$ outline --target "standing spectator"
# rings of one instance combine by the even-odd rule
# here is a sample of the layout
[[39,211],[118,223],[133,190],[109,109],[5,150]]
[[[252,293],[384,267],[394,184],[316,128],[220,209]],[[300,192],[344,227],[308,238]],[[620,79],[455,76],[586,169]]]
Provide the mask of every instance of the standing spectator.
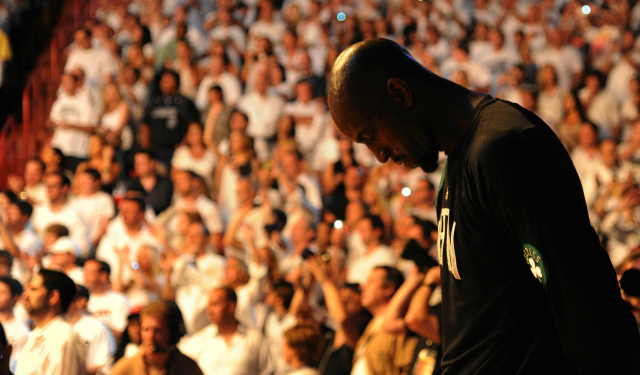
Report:
[[94,132],[96,126],[95,119],[95,109],[87,96],[78,94],[77,90],[78,78],[71,74],[66,73],[62,75],[61,84],[62,91],[56,100],[52,105],[49,118],[49,123],[54,129],[53,137],[51,140],[51,146],[60,149],[65,156],[66,164],[66,168],[73,172],[81,162],[88,158],[89,140],[90,134]]
[[72,207],[67,198],[70,187],[70,181],[68,177],[60,172],[47,174],[45,181],[47,188],[47,193],[48,203],[35,208],[31,222],[34,229],[41,239],[44,239],[44,231],[52,224],[63,224],[69,231],[69,236],[76,241],[80,249],[79,257],[88,257],[90,247],[87,229],[79,214]]
[[317,327],[309,325],[297,325],[284,332],[284,343],[282,349],[282,353],[283,359],[287,362],[291,369],[288,375],[316,375],[318,371],[314,368],[322,352],[323,344],[323,337]]
[[562,119],[563,115],[563,109],[566,92],[561,89],[558,85],[558,80],[555,68],[551,65],[544,65],[539,71],[537,77],[538,90],[537,110],[536,112],[557,134],[558,130],[558,126]]
[[[247,130],[247,134],[254,138],[254,146],[258,160],[263,161],[268,160],[270,155],[270,149],[268,142],[276,133],[278,120],[280,117],[284,104],[284,100],[279,96],[267,93],[268,83],[268,79],[266,67],[261,67],[257,70],[253,90],[240,97],[237,107],[247,114],[249,118],[249,126]],[[267,2],[271,0],[263,0]]]
[[279,281],[273,284],[265,299],[265,303],[274,310],[267,315],[265,325],[264,334],[268,345],[270,354],[275,368],[274,375],[279,375],[290,374],[289,370],[296,369],[287,362],[284,354],[283,345],[285,342],[285,332],[297,324],[297,311],[290,310],[292,300],[294,296],[294,289],[293,284],[285,281]]
[[88,311],[95,317],[107,325],[118,342],[126,326],[129,307],[126,297],[121,293],[113,291],[110,287],[109,279],[111,271],[109,265],[105,262],[94,259],[88,259],[84,265],[84,277],[85,285],[90,293],[90,297],[87,306]]
[[358,225],[358,230],[366,247],[366,252],[360,257],[350,260],[351,265],[348,271],[347,278],[348,282],[363,284],[370,273],[378,266],[394,266],[397,260],[391,249],[380,242],[384,232],[384,224],[378,215],[368,215],[361,220]]
[[[128,103],[124,100],[117,83],[108,83],[104,90],[104,97],[105,107],[100,117],[99,126],[95,129],[98,133],[103,135],[107,141],[107,143],[118,150],[127,151],[132,147],[135,140],[134,135],[128,123],[130,119],[130,111]],[[121,163],[125,162],[125,158],[120,158]]]
[[31,333],[19,359],[15,375],[45,374],[54,375],[85,374],[85,351],[82,339],[75,331],[72,326],[65,322],[62,316],[67,310],[75,294],[75,285],[69,277],[60,272],[49,270],[41,269],[37,275],[30,281],[24,293],[23,303],[29,317],[33,321],[35,328]]
[[211,291],[208,298],[207,313],[211,324],[191,337],[182,341],[179,346],[186,354],[195,359],[207,375],[223,374],[236,375],[246,374],[263,375],[271,374],[273,370],[267,344],[263,337],[258,331],[240,324],[235,316],[237,297],[234,291],[229,288],[218,288]]
[[210,107],[208,99],[209,91],[212,86],[219,86],[224,94],[224,104],[232,106],[236,104],[242,93],[242,87],[239,78],[227,70],[228,62],[225,55],[216,54],[211,56],[209,66],[209,73],[201,80],[196,96],[195,103],[198,109],[203,112],[208,111]]
[[203,138],[203,126],[197,122],[193,122],[189,124],[187,133],[185,137],[186,144],[177,147],[172,162],[172,170],[178,170],[191,171],[202,177],[205,181],[207,185],[207,191],[212,191],[214,184],[213,180],[218,159],[215,151],[207,147]]
[[74,34],[74,39],[75,43],[70,51],[65,67],[65,71],[68,72],[77,67],[81,68],[86,73],[86,79],[97,86],[102,87],[104,83],[110,82],[117,70],[117,63],[112,55],[106,48],[102,47],[93,46],[91,31],[87,28],[80,28]]
[[88,314],[87,309],[87,303],[89,299],[89,291],[81,285],[76,285],[76,293],[65,315],[65,320],[70,324],[83,340],[86,352],[85,355],[86,373],[99,375],[104,374],[108,374],[112,364],[112,357],[115,353],[116,347],[115,339],[109,329],[99,320]]
[[141,349],[133,356],[122,359],[115,364],[112,370],[111,375],[137,375],[154,374],[177,375],[187,374],[194,375],[203,375],[202,371],[194,360],[186,356],[175,346],[185,333],[181,312],[174,302],[157,301],[146,306],[141,313]]
[[620,116],[617,103],[614,96],[608,91],[604,89],[606,80],[606,76],[601,72],[593,70],[587,73],[584,80],[585,87],[578,91],[578,96],[584,109],[587,119],[598,126],[600,139],[609,138],[619,139],[620,135]]
[[127,184],[127,190],[133,190],[142,193],[144,200],[151,208],[156,216],[170,206],[173,193],[173,185],[170,179],[160,176],[156,171],[156,161],[154,153],[149,150],[137,150],[134,155],[134,170],[137,177],[131,180]]
[[14,316],[14,309],[23,292],[22,285],[16,280],[5,276],[0,278],[0,322],[6,334],[8,341],[13,346],[10,363],[11,372],[15,372],[17,361],[28,339],[29,329],[23,322]]
[[234,257],[227,257],[227,259],[224,271],[223,281],[228,287],[232,289],[237,297],[237,301],[234,302],[234,315],[243,326],[261,329],[264,321],[264,316],[261,316],[258,303],[263,300],[263,292],[264,280],[267,275],[267,267],[263,265],[259,266],[252,262],[250,267],[243,261]]
[[281,155],[281,166],[276,167],[274,171],[277,178],[281,193],[283,196],[287,197],[286,201],[285,211],[288,217],[292,217],[293,213],[309,215],[313,223],[319,222],[322,206],[322,202],[320,188],[318,180],[304,170],[302,155],[295,149],[288,149]]
[[140,143],[143,148],[150,148],[156,153],[158,161],[162,162],[166,167],[170,167],[175,147],[180,143],[187,131],[188,124],[192,121],[199,121],[199,113],[192,101],[178,93],[180,86],[180,78],[174,70],[164,70],[160,75],[160,94],[151,98],[140,127]]
[[100,190],[102,182],[100,173],[94,169],[87,169],[78,176],[79,195],[72,199],[70,203],[72,207],[77,211],[87,228],[92,249],[96,249],[106,230],[109,221],[115,216],[115,210],[113,198],[108,194]]
[[[112,281],[113,289],[117,291],[125,293],[130,305],[133,309],[142,307],[159,299],[161,290],[165,281],[160,268],[158,260],[157,250],[149,245],[143,245],[138,248],[136,259],[132,262],[128,251],[128,247],[125,247],[118,252],[120,263],[118,268],[114,271],[115,275]],[[129,270],[131,276],[131,280],[124,280],[123,274],[125,269]]]
[[209,110],[207,114],[204,129],[203,140],[206,146],[215,151],[224,140],[228,141],[231,128],[231,117],[234,112],[234,108],[225,103],[225,96],[221,87],[217,85],[213,85],[208,91],[208,98]]

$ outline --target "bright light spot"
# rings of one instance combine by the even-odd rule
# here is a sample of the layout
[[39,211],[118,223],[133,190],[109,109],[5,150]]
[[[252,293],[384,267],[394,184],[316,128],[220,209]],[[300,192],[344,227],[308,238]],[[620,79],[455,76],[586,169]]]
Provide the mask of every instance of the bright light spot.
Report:
[[411,189],[408,187],[404,187],[401,192],[403,196],[408,197],[409,197],[411,193]]
[[586,15],[589,15],[591,13],[591,9],[589,5],[584,5],[582,8],[582,13]]
[[334,227],[337,229],[341,229],[343,226],[343,224],[341,220],[336,220],[334,223]]
[[132,264],[131,265],[134,270],[137,270],[139,268],[139,264],[136,262],[132,262]]
[[343,12],[341,12],[337,14],[337,17],[338,21],[342,21],[341,22],[345,20],[346,18],[346,14]]

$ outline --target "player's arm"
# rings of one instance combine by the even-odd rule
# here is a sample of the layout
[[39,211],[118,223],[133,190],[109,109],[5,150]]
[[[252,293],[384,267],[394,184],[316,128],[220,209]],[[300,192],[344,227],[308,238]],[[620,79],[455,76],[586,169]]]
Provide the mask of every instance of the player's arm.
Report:
[[[546,296],[554,318],[562,347],[571,366],[579,373],[624,373],[631,360],[640,361],[640,337],[634,320],[621,298],[615,273],[607,254],[600,246],[598,237],[590,224],[580,181],[569,157],[561,144],[551,132],[533,128],[486,141],[481,153],[470,154],[471,168],[466,172],[477,185],[477,200],[489,219],[513,244],[513,251],[535,253],[537,259],[531,266]],[[608,345],[593,345],[594,337]],[[522,272],[530,272],[528,266]],[[526,253],[522,261],[527,262]]]

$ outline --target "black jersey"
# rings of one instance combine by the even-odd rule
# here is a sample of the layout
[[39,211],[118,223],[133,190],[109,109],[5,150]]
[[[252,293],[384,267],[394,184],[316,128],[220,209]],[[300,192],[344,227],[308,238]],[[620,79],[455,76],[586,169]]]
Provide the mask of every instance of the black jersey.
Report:
[[498,374],[639,373],[640,368],[635,367],[640,361],[640,338],[633,318],[620,296],[615,273],[610,261],[589,221],[580,181],[568,153],[550,128],[535,115],[517,105],[487,97],[476,108],[472,123],[460,145],[449,157],[438,194],[439,233],[438,246],[442,275],[442,319],[443,371],[444,375],[477,373]]

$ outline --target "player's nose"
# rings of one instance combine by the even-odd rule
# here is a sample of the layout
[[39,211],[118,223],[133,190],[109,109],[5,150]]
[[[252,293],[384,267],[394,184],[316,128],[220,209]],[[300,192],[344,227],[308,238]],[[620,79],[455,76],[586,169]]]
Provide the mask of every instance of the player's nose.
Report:
[[383,149],[379,149],[378,147],[372,146],[368,146],[368,147],[374,155],[379,162],[383,164],[386,163],[389,158],[390,153],[387,150]]

